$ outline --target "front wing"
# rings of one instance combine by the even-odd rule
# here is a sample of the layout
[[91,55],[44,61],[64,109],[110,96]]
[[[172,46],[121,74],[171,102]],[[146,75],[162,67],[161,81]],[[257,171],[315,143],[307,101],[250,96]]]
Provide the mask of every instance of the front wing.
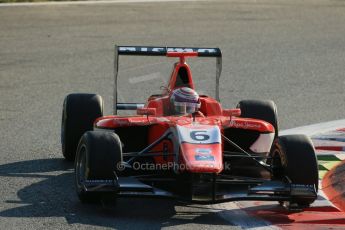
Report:
[[[168,198],[171,198],[188,202],[206,204],[222,203],[231,201],[246,200],[279,201],[288,201],[292,202],[296,200],[315,200],[317,197],[317,192],[315,186],[311,185],[286,183],[281,181],[271,180],[262,180],[250,178],[225,178],[220,175],[211,177],[215,178],[206,182],[198,183],[192,183],[189,189],[188,193],[182,195],[178,193],[165,189],[159,188],[159,186],[152,186],[142,182],[140,177],[122,177],[112,180],[86,180],[83,184],[85,191],[90,192],[112,193],[118,197]],[[173,178],[159,178],[159,181],[164,181],[168,183],[175,183]]]

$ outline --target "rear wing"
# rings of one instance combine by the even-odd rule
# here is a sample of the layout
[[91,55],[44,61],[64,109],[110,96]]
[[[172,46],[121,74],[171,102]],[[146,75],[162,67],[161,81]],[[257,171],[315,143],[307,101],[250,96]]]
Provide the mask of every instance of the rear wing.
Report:
[[174,53],[191,53],[196,54],[192,56],[203,57],[212,57],[216,58],[216,99],[220,102],[219,93],[219,82],[221,74],[222,64],[222,54],[220,48],[208,48],[186,47],[167,47],[145,46],[119,46],[115,45],[114,72],[114,79],[113,112],[115,116],[118,110],[134,110],[140,108],[145,105],[141,103],[118,103],[117,98],[117,83],[119,60],[119,56],[122,55],[147,56],[168,56],[172,57]]

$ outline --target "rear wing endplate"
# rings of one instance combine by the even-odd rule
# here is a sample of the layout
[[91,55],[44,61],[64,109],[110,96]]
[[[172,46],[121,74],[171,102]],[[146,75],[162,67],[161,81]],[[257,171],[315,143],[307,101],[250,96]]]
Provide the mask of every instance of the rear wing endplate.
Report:
[[219,93],[219,81],[221,73],[222,65],[222,54],[220,48],[208,48],[186,47],[167,47],[145,46],[119,46],[115,45],[114,72],[114,83],[113,108],[113,112],[115,116],[118,110],[131,110],[139,108],[144,105],[141,103],[118,103],[117,98],[117,81],[119,61],[119,56],[122,55],[147,56],[167,56],[168,54],[185,52],[186,53],[197,53],[196,57],[212,57],[216,58],[216,99],[220,102]]

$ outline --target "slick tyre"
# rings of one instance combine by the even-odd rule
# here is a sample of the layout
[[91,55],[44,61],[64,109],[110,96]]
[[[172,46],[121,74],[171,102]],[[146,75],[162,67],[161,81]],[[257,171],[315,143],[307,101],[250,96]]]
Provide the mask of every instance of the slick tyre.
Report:
[[278,135],[278,125],[277,112],[277,108],[274,102],[270,100],[243,100],[238,103],[237,108],[240,108],[241,112],[241,117],[246,118],[252,118],[256,119],[263,120],[269,123],[274,127],[275,131],[275,137],[279,136]]
[[101,192],[93,191],[94,192],[85,191],[83,184],[86,180],[117,180],[116,174],[122,161],[122,151],[120,139],[115,133],[104,131],[87,131],[82,137],[78,145],[75,163],[75,182],[77,194],[81,202],[95,202],[108,195],[116,195],[112,194],[106,194]]
[[62,152],[65,159],[69,161],[74,161],[77,147],[79,141],[81,137],[85,132],[93,129],[93,122],[99,117],[103,116],[103,101],[101,96],[94,94],[70,94],[65,97],[63,105],[62,117],[61,130],[61,136]]
[[[273,173],[273,179],[283,180],[286,175],[293,184],[302,184],[311,185],[315,186],[317,193],[318,189],[318,183],[319,179],[318,170],[318,164],[314,148],[310,138],[304,135],[288,135],[284,136],[281,136],[276,139],[272,148],[270,155],[272,157],[270,163],[272,167]],[[301,206],[307,206],[312,203],[316,199],[295,199],[290,202],[296,203]]]

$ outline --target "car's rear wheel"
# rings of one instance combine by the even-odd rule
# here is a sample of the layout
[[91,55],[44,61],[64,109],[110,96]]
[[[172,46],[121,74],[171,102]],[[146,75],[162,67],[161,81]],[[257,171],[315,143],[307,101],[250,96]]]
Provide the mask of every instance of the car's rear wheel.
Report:
[[108,195],[103,193],[85,191],[83,184],[86,180],[116,180],[116,176],[115,174],[122,161],[122,151],[120,139],[115,133],[104,131],[87,131],[82,137],[79,143],[75,163],[75,183],[78,197],[83,202],[94,202]]
[[277,112],[277,108],[274,102],[270,100],[243,100],[238,103],[237,108],[240,108],[241,112],[241,117],[246,118],[252,118],[256,119],[263,120],[269,123],[274,127],[275,131],[275,137],[279,136],[278,135],[278,125]]
[[61,136],[62,152],[65,159],[70,161],[74,161],[77,147],[79,141],[81,137],[85,132],[93,129],[93,122],[99,117],[103,116],[103,101],[101,96],[94,94],[70,94],[65,97],[63,105],[62,117],[61,130]]
[[[273,179],[284,180],[285,177],[288,177],[292,184],[299,184],[315,186],[316,192],[318,191],[318,182],[319,178],[318,171],[318,164],[314,148],[310,138],[304,135],[289,135],[278,137],[275,141],[270,154],[271,159],[269,162],[271,165],[273,172]],[[301,206],[307,206],[312,203],[316,199],[302,199],[297,198],[291,201],[291,203],[295,203]]]

